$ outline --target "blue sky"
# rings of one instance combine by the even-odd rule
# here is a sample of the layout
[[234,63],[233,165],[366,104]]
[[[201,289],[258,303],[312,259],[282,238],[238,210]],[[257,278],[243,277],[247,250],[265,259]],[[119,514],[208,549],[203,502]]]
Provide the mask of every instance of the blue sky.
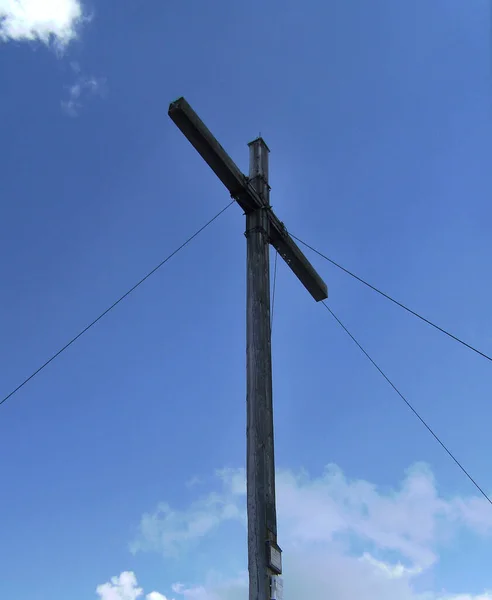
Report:
[[[287,227],[296,235],[481,349],[491,354],[490,280],[490,14],[488,0],[402,0],[199,2],[38,0],[0,1],[0,113],[2,126],[0,351],[2,397],[229,202],[227,192],[166,115],[169,101],[184,95],[243,170],[247,171],[247,143],[261,131],[271,150],[271,203]],[[235,206],[1,408],[0,421],[0,597],[39,600],[163,600],[237,600],[246,598],[243,469],[245,462],[245,249],[243,213]],[[285,597],[423,600],[489,600],[492,511],[322,307],[315,303],[284,264],[279,264],[273,342],[276,449],[278,469],[279,541],[285,552]],[[487,491],[492,489],[489,459],[491,364],[416,321],[315,256],[308,255],[329,284],[330,305]]]

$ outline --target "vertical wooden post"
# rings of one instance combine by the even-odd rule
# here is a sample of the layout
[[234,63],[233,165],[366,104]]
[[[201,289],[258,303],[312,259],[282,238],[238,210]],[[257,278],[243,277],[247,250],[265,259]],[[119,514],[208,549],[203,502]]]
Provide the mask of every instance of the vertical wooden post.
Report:
[[269,212],[268,149],[264,141],[260,138],[250,143],[250,183],[262,200],[264,205],[246,215],[247,256],[247,496],[248,532],[249,600],[270,600],[270,572],[268,566],[268,542],[276,544],[277,531],[275,497],[274,435],[273,426],[271,340],[270,317]]

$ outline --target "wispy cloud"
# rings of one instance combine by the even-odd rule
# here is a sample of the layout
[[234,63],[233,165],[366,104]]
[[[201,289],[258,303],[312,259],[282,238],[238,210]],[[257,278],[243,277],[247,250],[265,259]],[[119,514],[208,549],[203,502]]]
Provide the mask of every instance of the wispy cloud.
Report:
[[411,577],[419,574],[424,570],[419,567],[410,568],[406,567],[400,562],[395,564],[391,564],[375,559],[370,553],[364,553],[360,560],[367,561],[376,571],[380,570],[381,574],[388,578],[396,578]]
[[[212,493],[197,501],[187,510],[182,511],[173,509],[167,503],[160,503],[153,512],[144,514],[140,522],[138,536],[129,547],[134,554],[140,551],[157,551],[168,557],[177,557],[182,552],[193,546],[196,542],[219,527],[225,521],[235,520],[245,522],[246,514],[237,497],[242,493],[243,474],[230,471],[222,471],[217,474],[222,481],[222,490],[218,493]],[[238,476],[241,482],[238,487]]]
[[85,18],[80,0],[0,0],[0,40],[7,41],[39,41],[46,44],[53,44],[62,49],[77,36],[78,27]]
[[192,476],[186,483],[186,487],[191,488],[201,485],[203,483],[202,479],[196,476]]
[[[337,466],[330,465],[321,476],[313,478],[306,473],[280,471],[277,476],[279,530],[284,551],[285,586],[291,597],[308,597],[312,600],[324,600],[329,597],[345,600],[361,597],[370,600],[492,600],[492,594],[487,593],[477,596],[428,592],[424,594],[417,592],[414,583],[420,574],[430,570],[438,559],[440,548],[463,528],[487,535],[492,534],[492,511],[485,501],[476,497],[445,498],[439,495],[432,473],[425,465],[416,465],[408,470],[400,486],[391,490],[382,490],[367,481],[348,479]],[[168,556],[188,552],[196,543],[207,543],[207,536],[215,532],[224,522],[234,519],[244,523],[245,507],[245,474],[243,469],[233,470],[218,471],[220,489],[191,504],[186,510],[176,510],[165,504],[142,518],[138,539],[133,546],[133,551],[152,550]],[[218,583],[211,580],[198,585],[175,584],[171,591],[187,600],[247,600],[247,581],[243,578]]]
[[75,80],[71,85],[67,87],[68,97],[61,102],[62,109],[68,115],[72,117],[77,117],[85,100],[91,97],[98,96],[103,97],[107,92],[107,83],[105,78],[97,78],[93,76],[89,77],[82,74],[78,63],[72,63],[71,66],[75,76]]

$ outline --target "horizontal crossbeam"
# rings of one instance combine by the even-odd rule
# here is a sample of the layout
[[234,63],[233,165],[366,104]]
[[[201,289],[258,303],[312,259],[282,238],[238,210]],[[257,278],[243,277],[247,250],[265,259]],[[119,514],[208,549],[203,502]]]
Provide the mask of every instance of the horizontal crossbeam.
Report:
[[270,243],[276,248],[280,255],[317,302],[328,298],[327,286],[300,249],[289,235],[284,225],[264,203],[260,196],[249,182],[248,178],[244,175],[210,131],[183,97],[170,104],[168,114],[173,121],[210,167],[242,208],[246,214],[262,208],[268,209],[270,224]]

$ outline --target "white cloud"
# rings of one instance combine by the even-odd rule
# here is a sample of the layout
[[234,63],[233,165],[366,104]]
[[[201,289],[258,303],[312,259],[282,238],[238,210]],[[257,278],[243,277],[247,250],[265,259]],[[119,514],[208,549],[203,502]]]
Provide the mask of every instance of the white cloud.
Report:
[[[481,498],[454,499],[446,500],[438,496],[432,472],[423,465],[416,465],[408,471],[399,489],[384,492],[368,482],[360,480],[349,481],[338,468],[332,465],[327,467],[322,476],[312,479],[305,473],[296,474],[289,471],[280,471],[277,476],[278,514],[282,543],[295,548],[310,544],[333,544],[336,539],[353,537],[380,552],[396,552],[402,559],[401,567],[412,574],[430,567],[437,559],[436,546],[461,524],[485,533],[492,532],[492,509]],[[158,551],[167,556],[175,556],[219,527],[222,522],[229,520],[245,521],[245,471],[228,469],[216,472],[222,483],[222,491],[212,493],[191,505],[187,510],[175,510],[166,504],[160,504],[155,511],[144,515],[140,523],[138,539],[132,544],[133,551],[145,550]]]
[[84,18],[82,6],[80,0],[0,0],[0,40],[31,41],[40,41],[46,44],[54,43],[57,47],[62,48],[76,37],[78,27]]
[[152,592],[146,596],[147,600],[167,600],[165,596],[164,595],[154,591],[155,592]]
[[135,600],[143,595],[143,590],[137,586],[137,581],[133,572],[123,572],[120,576],[114,577],[108,582],[97,587],[96,592],[102,600]]
[[[143,590],[138,585],[136,577],[133,572],[123,572],[120,576],[112,577],[110,581],[97,587],[96,592],[101,600],[136,600],[143,596]],[[152,592],[146,595],[146,600],[167,600],[165,596],[157,592]]]
[[[416,465],[408,470],[402,482],[397,488],[382,490],[367,481],[349,479],[336,466],[328,466],[320,477],[312,478],[306,473],[280,471],[277,475],[277,490],[280,543],[284,550],[285,594],[291,597],[308,597],[312,600],[325,600],[330,597],[345,600],[361,597],[368,600],[492,600],[490,592],[477,596],[430,592],[423,593],[417,588],[420,574],[430,570],[438,559],[440,547],[464,527],[481,534],[492,534],[492,508],[481,497],[443,498],[438,493],[432,473],[425,465]],[[206,536],[217,530],[222,523],[232,519],[245,523],[245,474],[243,469],[217,471],[221,484],[220,490],[195,502],[185,510],[175,510],[166,504],[142,518],[138,539],[133,546],[133,550],[151,550],[175,556],[190,549],[193,543],[207,543]],[[247,600],[247,578],[217,581],[210,577],[200,585],[175,584],[173,594],[186,600]]]
[[376,547],[382,551],[397,552],[408,562],[417,567],[429,567],[436,559],[434,547],[439,538],[441,521],[453,514],[452,504],[438,497],[433,478],[429,470],[421,465],[413,468],[408,472],[400,488],[384,493],[366,481],[349,481],[336,466],[328,466],[322,476],[313,480],[304,474],[298,475],[288,472],[281,472],[278,476],[279,517],[282,529],[287,532],[287,541],[292,544],[323,543],[332,543],[336,536],[354,536],[362,542]]

